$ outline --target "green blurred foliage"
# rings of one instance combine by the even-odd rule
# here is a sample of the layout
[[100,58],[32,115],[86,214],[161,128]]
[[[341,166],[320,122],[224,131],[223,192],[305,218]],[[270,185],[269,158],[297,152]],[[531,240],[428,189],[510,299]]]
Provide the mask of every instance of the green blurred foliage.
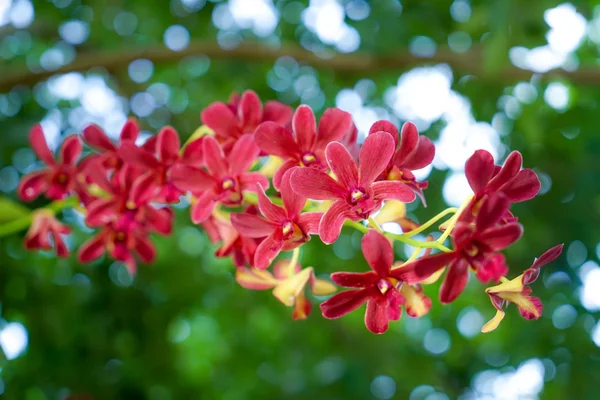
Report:
[[[548,190],[530,202],[513,207],[525,227],[525,237],[506,252],[514,275],[529,266],[535,256],[557,243],[580,241],[587,250],[572,250],[573,266],[563,257],[545,269],[533,292],[546,304],[540,321],[524,321],[512,305],[498,331],[486,335],[459,331],[460,321],[468,314],[480,324],[495,313],[480,283],[472,280],[462,297],[447,307],[435,302],[430,314],[418,320],[405,316],[383,336],[371,335],[364,326],[360,310],[339,320],[325,321],[316,307],[320,299],[312,298],[313,312],[307,321],[292,321],[291,312],[266,292],[251,292],[237,286],[230,261],[216,258],[206,236],[190,223],[185,208],[177,211],[177,229],[170,238],[155,238],[159,258],[131,280],[124,267],[107,259],[88,265],[79,265],[73,255],[65,261],[47,253],[27,253],[22,246],[22,234],[0,239],[0,328],[13,321],[23,324],[29,336],[26,351],[12,360],[0,359],[0,395],[7,399],[63,399],[70,394],[91,396],[95,399],[247,399],[251,398],[332,399],[405,398],[418,399],[468,398],[484,370],[512,373],[523,362],[536,358],[544,364],[543,399],[596,399],[600,367],[600,351],[590,336],[598,317],[580,304],[581,283],[576,268],[586,260],[598,260],[594,251],[600,240],[600,143],[598,107],[600,69],[596,69],[598,44],[586,38],[575,53],[581,69],[557,78],[538,75],[528,79],[538,94],[529,104],[521,103],[517,114],[507,117],[499,99],[512,94],[517,81],[502,71],[519,71],[510,63],[508,50],[516,46],[535,47],[547,44],[544,11],[561,3],[553,1],[499,0],[470,2],[470,17],[462,22],[453,17],[450,1],[383,0],[370,2],[369,17],[356,21],[345,19],[361,35],[360,52],[373,55],[406,55],[415,36],[427,36],[437,44],[439,51],[448,51],[448,37],[457,32],[467,33],[473,43],[465,53],[457,53],[479,73],[469,74],[455,68],[452,89],[470,100],[475,120],[489,122],[500,114],[508,132],[501,142],[523,153],[526,165],[543,174]],[[126,64],[108,70],[94,55],[162,45],[165,30],[176,23],[188,29],[192,41],[223,39],[224,32],[215,26],[215,9],[227,2],[165,0],[126,1],[34,0],[35,20],[22,30],[0,25],[0,86],[3,78],[42,71],[39,58],[60,41],[59,26],[72,19],[86,21],[90,36],[80,45],[65,45],[75,58],[90,57],[98,66],[81,73],[103,77],[110,88],[125,100],[159,82],[170,87],[170,101],[139,121],[149,133],[171,123],[185,138],[199,126],[199,111],[213,101],[225,101],[233,91],[254,90],[264,99],[278,99],[296,107],[302,100],[292,89],[277,91],[269,83],[273,61],[209,59],[202,54],[156,63],[151,78],[142,84],[131,81]],[[26,140],[29,127],[54,111],[62,115],[61,133],[73,132],[70,110],[79,106],[79,100],[52,99],[50,107],[39,104],[47,84],[40,82],[33,86],[21,85],[0,96],[0,176],[8,198],[15,198],[12,180],[34,161]],[[297,74],[314,75],[321,95],[313,104],[319,112],[335,104],[336,94],[368,78],[373,84],[365,104],[390,110],[383,97],[401,74],[417,66],[437,63],[435,56],[395,68],[346,72],[300,64]],[[257,38],[250,29],[235,29],[234,40],[285,48],[286,44],[312,43],[313,50],[336,52],[306,28],[299,17],[309,1],[278,1],[274,3],[281,19],[272,35]],[[337,270],[365,271],[357,232],[345,231],[339,242],[328,248],[316,238],[303,248],[301,262],[323,276]],[[449,172],[435,169],[429,177],[428,207],[410,211],[421,222],[446,207],[441,191]],[[549,106],[542,95],[550,82],[561,82],[569,88],[569,105],[560,111]],[[69,244],[73,250],[92,234],[70,210],[62,215],[76,227]],[[567,303],[578,313],[563,327],[554,310]],[[577,10],[589,21],[597,15],[594,1],[576,1]],[[440,119],[424,133],[435,140],[446,124]],[[14,212],[2,199],[0,220]],[[425,292],[436,300],[438,285],[431,285]],[[10,102],[18,105],[18,113],[8,113]],[[438,353],[425,343],[442,343]],[[201,5],[195,11],[182,4]],[[398,258],[405,257],[404,249],[398,248]],[[44,205],[43,199],[29,207]]]

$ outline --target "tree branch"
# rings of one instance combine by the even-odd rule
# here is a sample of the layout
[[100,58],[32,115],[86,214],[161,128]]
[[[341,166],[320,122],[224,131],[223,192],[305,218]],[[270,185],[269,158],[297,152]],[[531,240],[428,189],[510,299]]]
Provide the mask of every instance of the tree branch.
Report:
[[[497,81],[510,83],[522,80],[529,80],[534,73],[514,67],[509,67],[493,74],[486,74],[483,68],[482,53],[476,49],[464,54],[458,54],[445,50],[439,50],[433,58],[419,58],[407,52],[389,55],[376,55],[364,53],[338,54],[334,52],[318,55],[294,44],[288,43],[276,48],[254,43],[244,43],[234,49],[223,49],[215,41],[192,41],[187,48],[179,52],[173,51],[163,46],[138,49],[134,48],[116,51],[90,52],[81,53],[72,63],[56,70],[38,73],[17,71],[0,75],[0,92],[6,92],[16,85],[33,85],[55,75],[78,71],[85,71],[93,67],[103,67],[112,73],[123,68],[136,59],[145,58],[157,63],[173,62],[190,55],[205,55],[212,59],[251,62],[273,62],[283,56],[289,56],[300,62],[319,68],[328,69],[343,74],[357,74],[368,76],[383,71],[401,70],[421,65],[428,65],[440,63],[446,63],[459,73],[474,75],[485,81]],[[596,68],[582,68],[573,72],[554,70],[542,75],[547,78],[562,78],[577,83],[592,85],[600,85],[600,70]]]

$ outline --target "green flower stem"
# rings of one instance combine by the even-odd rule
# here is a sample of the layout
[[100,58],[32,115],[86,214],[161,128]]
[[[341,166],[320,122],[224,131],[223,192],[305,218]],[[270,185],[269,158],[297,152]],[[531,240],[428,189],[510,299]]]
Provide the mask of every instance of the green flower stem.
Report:
[[381,233],[384,233],[382,229],[379,225],[374,219],[373,217],[369,217],[368,219],[368,223],[376,230]]
[[437,242],[442,243],[448,238],[455,226],[460,216],[470,203],[473,197],[474,196],[469,196],[461,205],[457,212],[453,216],[448,222],[446,229],[442,235],[437,240]]
[[50,211],[53,215],[62,210],[68,208],[72,208],[78,205],[78,199],[75,197],[70,197],[63,200],[56,201],[40,209],[32,210],[29,214],[9,222],[0,226],[0,237],[8,236],[26,229],[31,225],[35,213],[42,210]]
[[[434,248],[446,252],[451,252],[452,250],[448,248],[439,242],[424,242],[412,239],[403,234],[394,234],[386,232],[383,232],[384,235],[390,239],[399,241],[410,245],[417,248]],[[346,220],[344,225],[351,227],[365,234],[369,229],[368,227],[358,222]]]
[[453,213],[455,213],[459,210],[456,208],[448,208],[435,216],[420,226],[408,232],[404,233],[404,236],[411,237],[424,231],[430,227],[438,221],[447,215]]

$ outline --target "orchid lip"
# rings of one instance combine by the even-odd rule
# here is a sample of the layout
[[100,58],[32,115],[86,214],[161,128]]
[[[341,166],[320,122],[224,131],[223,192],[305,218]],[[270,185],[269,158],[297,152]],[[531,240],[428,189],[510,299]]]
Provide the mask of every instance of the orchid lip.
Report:
[[231,178],[227,178],[222,181],[221,186],[223,190],[230,190],[234,188],[235,186],[235,181]]
[[350,194],[350,201],[352,204],[356,204],[362,199],[365,197],[366,197],[366,193],[363,191],[359,189],[354,189]]
[[309,166],[316,161],[316,156],[313,154],[309,152],[305,153],[304,153],[301,158],[301,161],[304,166]]

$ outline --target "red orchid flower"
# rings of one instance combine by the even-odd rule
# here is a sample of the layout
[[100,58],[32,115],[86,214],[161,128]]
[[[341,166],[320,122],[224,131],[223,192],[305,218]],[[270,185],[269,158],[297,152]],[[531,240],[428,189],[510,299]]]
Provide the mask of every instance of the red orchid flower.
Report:
[[[508,269],[504,261],[504,257],[500,257],[495,253],[508,247],[522,236],[523,228],[519,223],[515,222],[499,224],[510,205],[508,200],[503,194],[493,193],[486,196],[484,200],[474,223],[458,222],[452,233],[454,248],[452,252],[438,254],[417,260],[404,267],[415,271],[414,281],[421,281],[449,264],[448,271],[440,290],[440,300],[444,303],[449,303],[455,300],[464,289],[468,281],[469,269],[475,272],[477,278],[482,282],[497,281],[507,273]],[[405,278],[409,283],[413,283],[413,279],[407,275]]]
[[152,176],[144,174],[126,163],[116,174],[112,181],[108,180],[102,168],[90,168],[89,173],[90,181],[95,184],[106,193],[108,197],[100,197],[89,203],[87,207],[86,224],[91,227],[98,227],[119,221],[119,225],[129,225],[133,228],[146,229],[165,235],[171,234],[172,228],[173,212],[167,207],[157,209],[150,205],[156,192]]
[[88,263],[100,257],[107,251],[110,257],[117,261],[123,262],[133,276],[137,268],[135,255],[145,263],[151,263],[154,259],[156,255],[156,249],[148,237],[148,232],[135,225],[133,225],[124,219],[120,219],[105,226],[97,235],[86,242],[80,248],[78,254],[79,261],[83,263]]
[[[223,216],[215,212],[201,224],[206,231],[212,243],[222,241],[221,245],[215,252],[215,257],[231,257],[235,267],[254,266],[254,258],[256,251],[261,239],[252,238],[240,234],[233,226],[229,218]],[[250,205],[245,208],[245,213],[255,215],[259,212],[255,205]]]
[[190,191],[198,197],[192,206],[191,215],[192,221],[197,224],[204,222],[212,213],[218,203],[234,207],[242,204],[243,198],[242,192],[247,191],[255,192],[257,182],[266,188],[269,184],[267,178],[257,172],[247,172],[259,155],[260,149],[256,146],[252,134],[245,134],[238,139],[228,156],[226,157],[221,147],[215,138],[208,136],[203,139],[203,151],[205,164],[208,172],[192,166],[180,164],[176,165],[169,170],[168,178],[179,190]]
[[484,150],[477,150],[467,161],[465,167],[465,173],[470,186],[474,192],[473,206],[487,194],[494,193],[501,193],[507,198],[509,202],[514,203],[529,200],[536,196],[540,189],[541,184],[535,172],[530,169],[522,169],[522,156],[517,150],[510,153],[502,167],[496,166],[492,155],[488,152]]
[[[183,191],[178,189],[167,179],[167,175],[170,169],[176,165],[183,164],[198,167],[203,166],[202,143],[203,139],[201,138],[194,140],[186,145],[180,155],[181,146],[178,134],[172,127],[165,127],[159,132],[154,142],[155,148],[150,152],[135,145],[133,142],[125,143],[119,148],[118,154],[124,161],[144,170],[146,175],[150,175],[156,187],[156,192],[155,200],[160,202],[171,203],[178,203]],[[155,152],[157,157],[153,156]]]
[[425,206],[426,204],[423,192],[428,186],[428,181],[417,182],[415,177],[412,171],[420,169],[425,167],[431,163],[435,155],[435,147],[431,141],[426,137],[419,134],[415,125],[410,122],[406,122],[402,127],[400,143],[398,148],[398,129],[389,121],[382,120],[374,123],[370,129],[369,134],[381,131],[390,133],[395,142],[397,149],[385,170],[380,177],[381,180],[388,180],[401,181],[408,185],[419,197]]
[[91,157],[94,161],[99,160],[105,168],[118,168],[123,164],[118,154],[118,148],[125,143],[135,143],[140,131],[140,128],[135,118],[129,118],[121,130],[119,141],[116,146],[99,126],[93,124],[85,128],[83,132],[83,136],[87,144],[94,149],[100,152],[99,154],[93,154]]
[[[62,257],[68,256],[69,252],[61,236],[70,233],[71,229],[57,220],[52,212],[48,210],[41,209],[33,213],[32,223],[25,237],[24,246],[29,250],[35,250],[39,249],[46,250],[51,250],[53,244],[56,252],[57,256]],[[50,237],[53,243],[50,242]]]
[[62,199],[67,196],[74,190],[76,178],[77,170],[76,164],[80,156],[82,149],[82,144],[78,136],[69,136],[63,142],[59,151],[59,156],[57,161],[48,147],[41,125],[35,125],[32,129],[30,133],[29,139],[31,146],[39,159],[46,163],[46,167],[40,170],[32,172],[23,176],[19,185],[18,190],[19,197],[25,201],[31,201],[35,199],[43,193],[49,200],[57,200]]
[[265,219],[248,213],[238,214],[231,214],[231,223],[242,236],[253,238],[267,237],[257,246],[254,262],[254,266],[259,269],[266,269],[281,251],[287,251],[298,247],[310,239],[310,234],[318,233],[319,223],[323,214],[319,212],[311,212],[301,213],[307,199],[298,195],[290,188],[290,176],[293,171],[289,169],[284,176],[280,190],[284,207],[273,204],[259,184],[258,189],[258,207]]
[[328,165],[336,176],[336,181],[323,171],[311,168],[296,168],[291,175],[291,186],[296,193],[307,198],[317,200],[336,200],[333,204],[324,214],[320,223],[319,232],[322,241],[327,244],[335,242],[340,234],[343,223],[347,218],[356,221],[366,219],[374,212],[378,210],[384,200],[398,200],[404,202],[412,202],[416,197],[413,191],[406,185],[399,181],[382,181],[374,182],[387,166],[395,150],[393,139],[389,133],[383,132],[377,132],[367,137],[360,151],[358,166],[346,148],[338,142],[331,142],[326,149],[326,157]]
[[257,145],[267,154],[281,157],[285,162],[277,171],[273,178],[273,184],[276,189],[280,187],[282,178],[286,171],[294,166],[309,167],[325,171],[329,168],[325,161],[325,149],[330,142],[343,140],[352,133],[355,128],[350,114],[336,108],[330,108],[325,111],[318,125],[318,130],[313,110],[308,106],[302,105],[297,108],[292,121],[292,129],[293,133],[281,125],[274,122],[264,122],[256,129],[255,138]]
[[518,307],[521,314],[525,319],[537,319],[541,316],[543,307],[541,302],[538,298],[531,296],[531,289],[527,286],[534,282],[538,277],[542,266],[554,261],[562,252],[563,246],[562,244],[549,249],[538,258],[536,258],[530,268],[526,270],[523,274],[512,280],[503,279],[501,284],[486,289],[486,293],[488,294],[493,305],[497,310],[496,315],[482,327],[482,332],[489,332],[497,328],[497,327],[504,317],[505,313],[503,309],[504,305],[512,302]]
[[220,102],[213,103],[203,110],[201,114],[201,118],[202,122],[214,131],[217,139],[222,145],[225,154],[228,154],[236,141],[244,134],[253,134],[258,125],[265,121],[272,121],[280,125],[287,126],[291,120],[292,114],[292,108],[282,103],[275,101],[270,101],[266,102],[263,109],[260,99],[255,92],[249,90],[244,92],[240,99],[236,95],[232,96],[231,103],[227,104]]
[[[406,299],[400,291],[403,284],[404,268],[392,269],[394,256],[393,249],[388,239],[380,233],[374,230],[369,230],[362,239],[362,249],[364,256],[372,271],[361,273],[338,272],[331,275],[331,279],[340,286],[354,289],[338,293],[320,305],[323,316],[329,319],[338,318],[353,311],[366,302],[365,325],[372,332],[378,334],[384,333],[388,327],[389,321],[400,319],[402,311],[400,306],[406,303]],[[430,301],[424,300],[419,296],[417,301],[423,301],[430,306]],[[413,315],[419,315],[418,311],[412,310]]]

